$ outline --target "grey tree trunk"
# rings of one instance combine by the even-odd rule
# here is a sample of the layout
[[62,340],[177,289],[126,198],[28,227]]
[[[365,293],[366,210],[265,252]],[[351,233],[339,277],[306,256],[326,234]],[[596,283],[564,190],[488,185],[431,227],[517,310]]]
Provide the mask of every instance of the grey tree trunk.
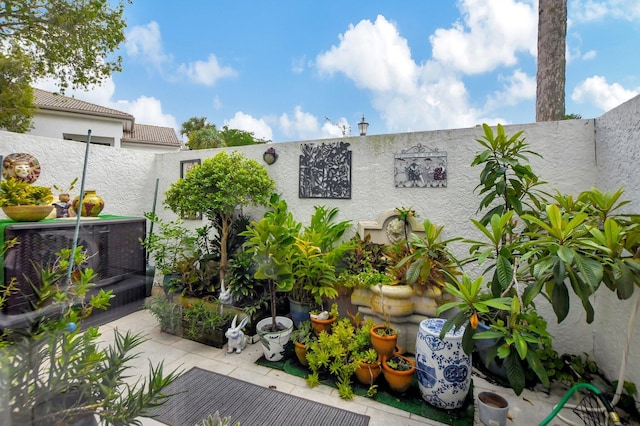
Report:
[[537,47],[538,52],[537,65],[536,122],[564,120],[565,112],[565,82],[566,60],[565,56],[566,42],[567,10],[567,0],[539,0],[538,34]]

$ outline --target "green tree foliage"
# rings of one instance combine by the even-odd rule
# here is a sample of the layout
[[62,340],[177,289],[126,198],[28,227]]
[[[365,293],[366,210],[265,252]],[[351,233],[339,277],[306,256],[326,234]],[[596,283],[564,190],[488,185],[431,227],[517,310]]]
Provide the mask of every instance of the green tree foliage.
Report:
[[266,143],[266,140],[255,138],[253,132],[230,128],[225,125],[220,131],[215,124],[208,123],[206,117],[192,117],[182,123],[180,135],[186,135],[188,139],[187,146],[192,150],[226,147],[232,147]]
[[33,103],[33,91],[30,85],[30,78],[28,70],[29,66],[28,59],[21,55],[16,55],[12,57],[8,57],[0,53],[0,127],[12,132],[23,133],[27,131],[31,128],[31,121],[35,109]]
[[207,121],[206,117],[192,117],[186,121],[182,123],[180,134],[187,137],[193,132],[202,129],[206,127],[211,126]]
[[12,53],[21,52],[29,58],[32,78],[51,77],[57,79],[63,89],[69,86],[76,87],[86,87],[99,83],[114,72],[121,70],[121,57],[116,57],[111,60],[106,59],[125,40],[124,31],[126,25],[123,18],[124,6],[123,0],[117,2],[106,0],[15,0],[0,2],[0,39],[5,47],[10,46]]
[[236,209],[242,206],[255,205],[266,205],[270,195],[275,187],[275,183],[269,176],[265,168],[256,161],[248,158],[239,152],[228,153],[223,151],[211,158],[204,159],[202,164],[191,169],[184,178],[172,183],[170,188],[166,191],[164,204],[174,212],[182,216],[187,212],[201,212],[212,222],[219,219],[221,223],[221,233],[220,237],[221,245],[220,278],[223,282],[228,263],[227,241],[234,222]]
[[223,136],[223,138],[227,146],[231,147],[247,145],[259,144],[263,144],[269,142],[269,141],[255,137],[253,132],[249,132],[242,130],[228,128],[228,126],[224,126],[222,131],[220,132]]
[[208,126],[201,129],[191,132],[188,137],[187,146],[192,150],[226,147],[226,144],[222,136],[215,126]]
[[[29,129],[32,113],[33,97],[26,88],[32,81],[45,77],[53,77],[63,92],[66,87],[85,88],[100,83],[114,72],[121,71],[121,56],[109,57],[125,39],[124,0],[113,1],[105,0],[15,0],[0,2],[0,44],[3,56],[2,61],[9,60],[8,64],[3,66],[3,79],[8,71],[15,88],[8,91],[3,81],[0,99],[0,114],[3,125],[9,124],[14,130],[25,131]],[[14,94],[6,93],[17,90]]]

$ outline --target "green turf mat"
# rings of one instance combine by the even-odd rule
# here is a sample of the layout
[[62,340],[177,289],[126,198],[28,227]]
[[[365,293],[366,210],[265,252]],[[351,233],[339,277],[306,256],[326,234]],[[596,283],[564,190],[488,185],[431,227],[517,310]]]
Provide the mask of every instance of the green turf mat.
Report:
[[[424,401],[421,396],[418,385],[416,375],[409,390],[403,395],[396,394],[388,388],[382,374],[377,381],[378,387],[378,393],[370,399],[435,421],[454,426],[472,426],[474,421],[473,381],[464,404],[459,410],[446,410],[435,408]],[[255,362],[263,366],[280,370],[292,375],[305,378],[310,371],[300,364],[296,357],[291,345],[288,345],[285,352],[285,358],[279,362],[267,361],[263,356]],[[368,387],[361,384],[354,378],[353,388],[356,395],[366,397]],[[321,377],[321,383],[336,388],[335,381],[329,376]]]

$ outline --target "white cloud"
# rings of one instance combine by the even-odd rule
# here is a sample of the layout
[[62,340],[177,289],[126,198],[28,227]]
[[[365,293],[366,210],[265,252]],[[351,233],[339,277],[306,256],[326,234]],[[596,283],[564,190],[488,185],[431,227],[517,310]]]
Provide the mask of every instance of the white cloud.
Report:
[[603,76],[593,76],[578,84],[575,88],[571,96],[572,100],[580,104],[589,103],[605,111],[607,111],[625,102],[638,94],[639,90],[630,90],[623,88],[619,83],[608,84],[606,80]]
[[[384,120],[388,131],[409,131],[430,129],[468,127],[484,122],[496,122],[498,118],[489,116],[491,104],[485,105],[486,113],[470,104],[470,96],[457,68],[452,68],[451,57],[443,62],[435,59],[418,66],[413,59],[406,40],[400,36],[395,26],[379,15],[374,23],[364,20],[340,35],[340,44],[316,56],[316,65],[321,74],[343,73],[353,81],[355,85],[371,92],[373,105]],[[500,50],[504,63],[504,58],[515,58],[516,49],[528,49],[533,55],[536,42],[537,14],[529,4],[516,4],[511,0],[492,0],[489,8],[492,19],[508,21],[506,25],[482,20],[488,12],[483,9],[484,2],[467,0],[463,5],[467,13],[467,21],[471,23],[482,22],[482,26],[473,24],[474,31],[456,33],[466,40],[475,37],[489,39],[497,33],[493,27],[502,28],[498,33],[503,37],[513,37],[509,43],[500,41],[500,49],[505,45],[511,49]],[[507,80],[507,88],[503,96],[511,96],[513,102],[531,97],[531,80],[523,73],[515,73]],[[479,58],[492,57],[491,49],[498,49],[494,43],[486,45],[474,45],[474,53],[466,51],[461,53],[475,55]],[[500,6],[515,13],[507,19],[500,10]],[[480,35],[479,31],[488,31],[490,35]],[[444,41],[437,37],[431,41]],[[520,34],[529,32],[527,36]]]
[[131,114],[136,118],[136,123],[160,126],[167,127],[171,127],[175,129],[179,129],[176,119],[171,115],[163,112],[161,101],[153,97],[141,96],[134,101],[120,100],[116,102],[117,109]]
[[286,113],[282,114],[279,119],[279,129],[288,137],[293,138],[297,138],[301,140],[317,138],[320,134],[318,120],[314,115],[302,111],[302,106],[295,106],[292,118]]
[[[179,129],[175,116],[162,112],[162,105],[160,101],[153,97],[141,96],[137,99],[132,101],[126,100],[114,100],[115,88],[115,84],[110,76],[99,86],[94,86],[86,90],[72,89],[67,89],[64,94],[65,96],[74,97],[80,100],[131,114],[135,117],[136,123],[168,127]],[[59,91],[58,87],[52,79],[39,80],[34,86],[44,90],[55,92]]]
[[600,21],[609,18],[620,19],[630,21],[640,20],[640,3],[636,0],[572,0],[568,5],[568,14],[577,21],[582,22]]
[[253,132],[255,138],[258,138],[266,140],[273,140],[273,132],[270,126],[262,119],[257,119],[249,115],[242,112],[236,112],[233,118],[224,122],[230,128]]
[[411,53],[406,40],[400,36],[394,25],[379,15],[374,23],[368,20],[363,20],[355,26],[351,25],[345,33],[339,36],[340,42],[338,46],[332,46],[330,50],[317,56],[316,64],[321,74],[331,75],[336,72],[341,72],[354,81],[357,86],[366,89],[376,91],[396,91],[402,93],[410,93],[415,86],[417,67],[411,58]]
[[215,110],[220,110],[222,107],[222,102],[219,97],[219,96],[216,95],[213,99],[212,104]]
[[516,52],[527,51],[534,56],[537,48],[537,7],[533,1],[518,2],[514,0],[464,0],[458,3],[462,14],[462,21],[458,21],[449,29],[437,29],[430,39],[433,49],[433,59],[456,70],[468,74],[482,73],[493,70],[500,66],[514,66],[517,62]]
[[484,109],[489,111],[506,106],[514,106],[524,100],[536,99],[536,87],[537,85],[535,76],[530,76],[520,70],[515,70],[511,76],[499,78],[504,82],[504,90],[496,92],[488,99]]
[[295,74],[299,74],[303,72],[305,68],[306,57],[307,56],[303,55],[301,56],[293,59],[291,68],[293,73]]
[[591,50],[587,52],[582,56],[583,61],[584,60],[588,60],[595,59],[596,55],[597,57],[597,53],[595,50]]
[[178,72],[186,76],[193,82],[207,86],[213,86],[219,79],[231,77],[235,77],[237,73],[233,68],[226,66],[221,66],[214,54],[210,54],[207,61],[197,61],[186,64],[181,64],[178,69]]
[[134,57],[139,57],[158,68],[171,58],[163,51],[160,28],[157,22],[153,21],[145,26],[135,26],[127,33],[126,38],[125,48],[128,55]]

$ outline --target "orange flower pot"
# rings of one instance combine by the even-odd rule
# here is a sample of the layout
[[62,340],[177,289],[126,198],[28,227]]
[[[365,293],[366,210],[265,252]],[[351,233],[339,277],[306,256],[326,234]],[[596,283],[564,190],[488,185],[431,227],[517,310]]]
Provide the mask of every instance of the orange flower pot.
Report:
[[307,351],[306,349],[306,345],[303,344],[296,341],[295,343],[294,341],[294,347],[296,355],[300,363],[304,366],[308,366],[308,362],[306,358]]
[[356,377],[361,384],[372,386],[382,372],[380,358],[374,363],[361,363],[359,368],[355,372]]
[[322,331],[326,331],[329,335],[331,333],[332,325],[337,319],[337,317],[330,318],[326,320],[317,319],[312,317],[310,318],[312,327],[316,336],[319,336]]
[[382,335],[377,332],[377,330],[384,329],[384,325],[377,325],[371,328],[370,333],[373,347],[379,355],[382,361],[391,357],[394,353],[396,349],[398,334],[388,335]]
[[396,355],[395,357],[403,358],[411,364],[411,368],[408,370],[401,371],[393,369],[388,366],[386,359],[382,361],[382,371],[385,379],[392,390],[398,393],[403,393],[407,391],[412,384],[415,371],[416,370],[415,365],[410,359],[401,355]]

